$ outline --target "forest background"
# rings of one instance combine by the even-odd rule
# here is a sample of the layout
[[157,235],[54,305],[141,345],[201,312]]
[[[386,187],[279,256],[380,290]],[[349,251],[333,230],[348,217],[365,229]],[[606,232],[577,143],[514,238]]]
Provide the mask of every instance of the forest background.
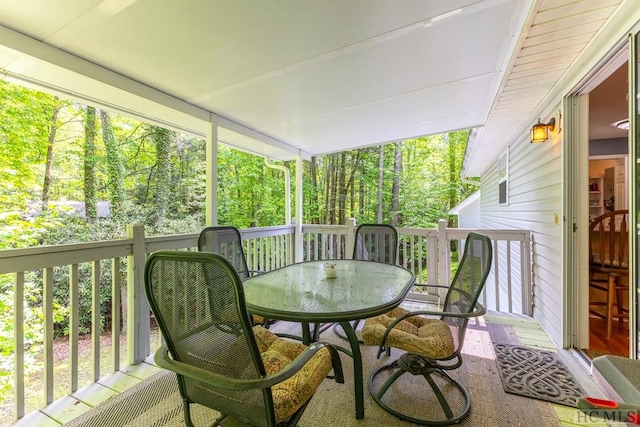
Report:
[[[147,236],[199,232],[205,225],[205,141],[106,111],[5,82],[0,80],[0,250],[27,247],[125,238],[126,224],[143,223]],[[434,228],[439,219],[446,218],[453,227],[456,221],[447,212],[477,188],[459,179],[468,134],[466,130],[313,157],[303,163],[303,223],[326,224],[345,224],[347,218],[354,217],[357,223],[380,222],[402,227]],[[267,167],[263,158],[220,145],[218,156],[218,223],[243,228],[285,224],[285,190],[283,172]],[[13,368],[13,276],[0,274],[0,392],[9,390]],[[28,344],[32,346],[32,360],[37,359],[37,349],[42,340],[41,272],[31,272],[25,282],[25,321]],[[56,335],[66,336],[69,301],[68,284],[54,280]],[[91,297],[89,287],[80,291],[81,331],[90,331]],[[110,295],[103,293],[101,323],[109,324]],[[296,162],[275,162],[287,167],[295,175]],[[108,284],[111,278],[108,272],[100,278]],[[88,265],[79,274],[90,277]]]

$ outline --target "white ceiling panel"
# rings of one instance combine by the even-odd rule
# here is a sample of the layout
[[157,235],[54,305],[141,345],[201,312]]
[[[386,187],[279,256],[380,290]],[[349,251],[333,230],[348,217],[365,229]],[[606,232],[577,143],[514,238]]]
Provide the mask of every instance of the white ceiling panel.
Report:
[[133,0],[75,1],[64,7],[48,0],[0,1],[0,22],[7,37],[0,38],[0,42],[12,50],[0,50],[0,62],[10,75],[99,102],[122,111],[138,111],[137,116],[202,135],[206,131],[209,112],[246,128],[246,132],[220,133],[227,142],[261,153],[268,152],[246,135],[264,135],[264,141],[279,142],[279,150],[317,154],[482,125],[502,80],[501,68],[510,61],[512,40],[517,37],[532,1],[516,0],[400,0],[324,0],[241,1],[235,0]]
[[[18,80],[175,129],[202,136],[207,132],[211,115],[219,116],[219,139],[228,144],[257,154],[282,159],[326,153],[465,128],[485,127],[471,142],[466,165],[468,175],[477,174],[494,152],[486,147],[499,147],[525,120],[576,59],[619,5],[621,0],[200,0],[76,0],[63,3],[49,0],[0,0],[0,65],[8,78]],[[481,135],[492,136],[487,145]]]

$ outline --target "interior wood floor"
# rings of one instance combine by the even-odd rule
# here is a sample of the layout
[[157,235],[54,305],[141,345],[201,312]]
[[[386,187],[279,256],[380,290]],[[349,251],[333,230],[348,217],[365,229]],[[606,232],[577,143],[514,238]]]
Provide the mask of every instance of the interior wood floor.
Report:
[[606,320],[597,317],[591,316],[589,321],[590,325],[590,331],[589,338],[590,347],[586,353],[592,358],[602,354],[612,354],[627,357],[629,357],[629,326],[628,322],[620,322],[614,319],[612,334],[608,339],[606,336]]

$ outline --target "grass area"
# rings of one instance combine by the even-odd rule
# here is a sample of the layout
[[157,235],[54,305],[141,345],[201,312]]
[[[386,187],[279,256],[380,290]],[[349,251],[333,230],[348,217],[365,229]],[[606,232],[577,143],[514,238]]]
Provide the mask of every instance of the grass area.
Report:
[[[69,342],[68,338],[54,340],[54,401],[72,393],[71,388],[71,378],[69,362]],[[38,357],[38,369],[25,377],[25,413],[29,413],[45,406],[44,364],[43,360],[44,356],[42,352]],[[90,334],[80,337],[78,344],[79,363],[78,370],[78,389],[93,384],[93,369],[92,340]],[[0,392],[0,426],[10,426],[15,420],[15,402],[14,389],[10,388]],[[100,337],[100,378],[107,376],[115,371],[112,355],[112,340],[110,334],[105,334]],[[127,365],[127,352],[126,335],[121,335],[119,345],[120,353],[119,362],[121,368]],[[151,334],[151,344],[152,350],[160,344],[159,332],[156,327],[152,327]]]

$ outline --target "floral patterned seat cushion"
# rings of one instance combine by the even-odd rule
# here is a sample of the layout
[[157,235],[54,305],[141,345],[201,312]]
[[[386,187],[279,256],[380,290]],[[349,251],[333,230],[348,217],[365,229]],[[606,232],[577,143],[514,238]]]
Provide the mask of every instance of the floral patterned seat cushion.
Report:
[[[317,388],[332,369],[331,356],[327,349],[323,348],[310,359],[301,370],[286,380],[273,386],[272,391],[276,421],[279,423],[286,420],[307,401],[311,398]],[[303,344],[279,338],[274,334],[261,326],[255,326],[253,330],[267,375],[272,375],[280,371],[307,348]]]
[[[412,316],[398,323],[387,337],[385,345],[435,359],[445,359],[454,353],[456,344],[451,329],[447,323],[438,319],[431,319],[421,316]],[[367,319],[362,330],[362,338],[365,345],[380,345],[385,332],[390,325],[396,318],[409,312],[401,308],[397,308],[385,314]]]

